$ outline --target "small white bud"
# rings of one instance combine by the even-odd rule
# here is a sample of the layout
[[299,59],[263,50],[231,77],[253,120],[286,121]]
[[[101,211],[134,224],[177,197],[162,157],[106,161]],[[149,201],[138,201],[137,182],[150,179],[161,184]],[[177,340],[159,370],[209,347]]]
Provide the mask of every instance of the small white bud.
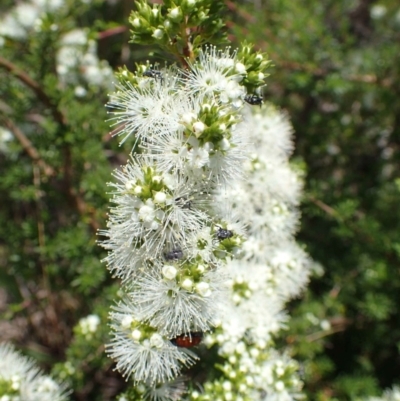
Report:
[[187,278],[181,283],[182,288],[183,288],[189,291],[192,290],[193,285],[193,281],[191,279]]
[[262,53],[261,55],[260,53],[256,55],[256,60],[263,60],[263,58]]
[[155,348],[162,348],[164,342],[162,338],[159,334],[155,333],[150,337],[150,345]]
[[245,74],[246,72],[246,68],[243,64],[239,62],[238,64],[237,62],[235,68],[237,72],[241,74]]
[[187,124],[190,124],[196,117],[197,116],[193,113],[184,113],[182,116],[182,121]]
[[225,138],[223,139],[219,142],[220,149],[224,151],[228,150],[230,147],[230,143],[228,139]]
[[154,202],[160,204],[165,203],[167,197],[165,193],[161,191],[160,192],[156,192],[154,196]]
[[141,331],[137,329],[136,329],[132,331],[131,336],[133,340],[138,341],[141,337]]
[[140,194],[142,191],[142,187],[138,185],[134,188],[134,193],[136,194]]
[[331,329],[331,325],[329,321],[325,319],[320,322],[320,325],[323,330],[327,331]]
[[126,315],[121,321],[121,327],[126,329],[130,327],[133,321],[133,320],[132,316]]
[[275,384],[275,388],[278,392],[282,392],[285,388],[285,386],[283,382],[281,381],[277,381]]
[[258,75],[258,79],[261,80],[262,80],[266,77],[265,76],[261,71]]
[[275,370],[276,373],[278,377],[282,376],[285,372],[285,370],[281,367],[277,367]]
[[200,264],[200,265],[197,266],[197,270],[199,273],[203,273],[205,270],[205,266]]
[[157,8],[153,8],[152,11],[154,17],[157,17],[158,13],[158,9]]
[[210,296],[211,294],[211,292],[209,284],[205,282],[201,282],[196,285],[196,290],[201,296],[206,297]]
[[177,269],[174,266],[170,265],[165,265],[162,270],[162,273],[165,278],[169,280],[171,280],[175,278],[177,273]]
[[200,121],[198,121],[193,124],[193,129],[195,133],[200,134],[206,129],[204,128],[206,128],[204,123]]
[[232,385],[231,382],[225,381],[224,381],[222,385],[222,386],[225,391],[229,391],[232,389]]
[[160,29],[155,29],[155,30],[152,36],[156,39],[161,39],[163,36],[163,31]]
[[160,183],[162,181],[162,177],[160,176],[154,176],[152,179],[153,183]]
[[170,11],[170,17],[173,19],[175,19],[179,17],[180,13],[180,8],[178,7],[176,7]]
[[244,343],[243,342],[239,342],[236,346],[235,350],[238,354],[242,354],[244,353],[246,348]]
[[250,353],[253,358],[257,358],[258,357],[260,353],[258,349],[256,348],[251,348]]
[[144,204],[139,210],[139,216],[141,220],[148,223],[153,221],[155,217],[154,208],[152,205]]
[[164,25],[166,29],[167,27],[167,29],[171,26],[171,22],[167,19],[164,21]]
[[125,188],[128,190],[132,189],[134,184],[135,184],[135,181],[134,180],[130,180],[125,183]]
[[226,129],[226,125],[224,124],[220,124],[219,128],[221,131],[225,131]]
[[233,298],[233,302],[236,304],[239,304],[241,300],[241,299],[240,295],[239,295],[235,293],[232,297]]
[[133,26],[136,27],[140,27],[141,23],[140,24],[140,20],[139,18],[135,18],[132,23]]

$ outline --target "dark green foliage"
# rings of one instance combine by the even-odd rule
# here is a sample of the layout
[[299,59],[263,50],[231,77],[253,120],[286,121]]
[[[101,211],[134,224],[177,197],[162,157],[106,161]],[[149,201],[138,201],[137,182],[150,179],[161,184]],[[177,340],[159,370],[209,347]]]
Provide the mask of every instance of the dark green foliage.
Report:
[[[304,361],[306,386],[310,399],[321,400],[333,399],[350,400],[380,393],[379,387],[387,387],[399,382],[399,347],[400,323],[398,312],[400,286],[398,240],[400,192],[398,186],[400,128],[399,124],[400,106],[398,91],[400,81],[399,58],[400,16],[397,2],[389,0],[378,3],[371,1],[325,1],[297,2],[273,0],[249,6],[239,5],[234,17],[236,23],[235,33],[239,41],[246,37],[269,54],[275,67],[265,93],[267,99],[288,109],[297,135],[295,157],[305,161],[308,171],[299,239],[305,243],[312,256],[325,267],[325,275],[312,281],[309,292],[304,300],[293,305],[294,318],[287,338]],[[331,327],[323,331],[318,322],[328,319]],[[315,316],[315,324],[304,318],[309,312]],[[379,6],[385,6],[386,13],[379,15]],[[255,11],[255,5],[262,3],[262,7]]]

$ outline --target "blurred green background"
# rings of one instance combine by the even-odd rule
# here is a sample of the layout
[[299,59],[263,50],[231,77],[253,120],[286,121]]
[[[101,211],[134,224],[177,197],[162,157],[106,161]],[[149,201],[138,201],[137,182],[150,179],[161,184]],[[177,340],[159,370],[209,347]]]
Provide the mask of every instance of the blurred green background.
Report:
[[[293,161],[305,167],[306,181],[298,239],[324,270],[313,278],[305,295],[289,305],[292,318],[289,329],[277,340],[280,347],[289,346],[301,364],[306,394],[310,400],[359,400],[381,393],[382,389],[400,383],[400,235],[400,151],[400,5],[398,1],[346,0],[273,0],[226,1],[229,39],[235,44],[245,40],[268,52],[273,63],[263,98],[288,111],[295,130],[295,149]],[[105,106],[113,84],[107,65],[90,64],[72,66],[75,76],[61,78],[63,34],[83,27],[88,39],[82,46],[115,69],[123,64],[134,70],[135,62],[148,60],[161,63],[173,61],[155,49],[130,45],[128,19],[134,0],[92,1],[65,0],[61,8],[41,16],[39,28],[33,24],[25,37],[3,39],[0,44],[0,340],[10,340],[39,360],[45,369],[55,364],[54,373],[73,382],[75,400],[109,400],[126,385],[113,369],[102,348],[107,336],[107,313],[117,289],[101,260],[105,253],[96,245],[96,230],[105,226],[108,197],[106,186],[113,168],[125,163],[131,144],[119,148],[117,139],[111,140]],[[104,322],[90,339],[82,332],[79,319],[93,313],[97,313]],[[5,0],[0,4],[0,34],[8,13],[17,3]],[[96,80],[86,78],[93,66]]]

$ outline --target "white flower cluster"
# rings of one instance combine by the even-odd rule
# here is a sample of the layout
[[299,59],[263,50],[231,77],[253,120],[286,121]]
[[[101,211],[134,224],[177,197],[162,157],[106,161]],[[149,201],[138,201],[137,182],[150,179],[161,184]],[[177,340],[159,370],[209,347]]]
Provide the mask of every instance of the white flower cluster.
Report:
[[301,398],[301,383],[296,374],[298,364],[286,355],[272,350],[272,336],[285,326],[287,317],[284,312],[285,302],[299,294],[307,282],[312,264],[308,256],[296,243],[293,237],[298,221],[297,209],[301,190],[301,177],[288,162],[292,147],[291,137],[292,129],[285,115],[269,105],[259,109],[245,110],[242,125],[246,130],[252,156],[245,164],[246,178],[221,192],[218,204],[224,204],[226,198],[232,201],[232,214],[247,226],[247,240],[242,247],[242,260],[229,260],[227,266],[230,279],[230,302],[226,304],[220,326],[205,339],[208,346],[218,346],[218,354],[226,360],[223,366],[224,379],[205,383],[205,393],[194,392],[189,396],[193,400],[250,400],[287,401]]
[[366,400],[368,401],[400,401],[400,387],[398,386],[394,386],[392,387],[394,388],[385,390],[382,396],[380,397],[370,397]]
[[[90,38],[88,32],[83,29],[74,29],[74,30],[61,34],[60,45],[56,57],[56,69],[60,82],[64,85],[75,85],[75,93],[77,97],[82,97],[86,95],[87,89],[81,85],[82,81],[94,87],[109,89],[112,88],[113,71],[106,60],[99,60],[97,53],[97,44],[94,40]],[[40,32],[42,29],[42,21],[48,13],[62,12],[65,2],[64,0],[29,0],[31,1],[20,2],[0,19],[0,48],[3,46],[7,38],[20,41],[26,40],[32,32]],[[60,28],[57,24],[53,24],[50,29],[58,32]],[[88,0],[80,0],[84,3],[88,3]]]
[[79,323],[78,324],[78,329],[83,336],[88,340],[90,340],[96,332],[98,327],[100,323],[100,319],[98,315],[97,315],[91,314],[93,315],[89,315],[84,318],[80,319]]
[[32,360],[23,356],[18,352],[9,343],[2,343],[0,346],[0,401],[64,401],[67,399],[65,387],[55,382],[51,377],[44,375]]
[[94,87],[108,89],[112,88],[113,72],[107,61],[99,59],[97,55],[97,45],[96,41],[90,38],[86,30],[78,28],[64,34],[61,38],[60,43],[60,47],[56,56],[56,68],[60,81],[65,85],[75,85],[75,96],[80,97],[85,96],[87,91],[84,86],[80,85],[81,80]]
[[187,348],[215,326],[226,291],[226,262],[239,254],[244,237],[243,227],[232,218],[227,200],[221,206],[217,192],[241,176],[243,166],[246,161],[245,132],[240,111],[246,91],[240,84],[246,73],[245,69],[228,50],[220,52],[210,47],[186,72],[173,68],[159,71],[144,65],[135,75],[125,71],[121,77],[121,83],[109,104],[120,135],[133,136],[141,152],[132,156],[127,165],[115,173],[117,182],[111,184],[114,206],[110,211],[107,230],[101,232],[106,238],[101,245],[110,252],[105,260],[113,274],[123,280],[125,295],[111,314],[113,339],[107,351],[117,362],[117,369],[135,381],[151,384],[163,383],[176,377],[183,366],[190,366],[197,357]]

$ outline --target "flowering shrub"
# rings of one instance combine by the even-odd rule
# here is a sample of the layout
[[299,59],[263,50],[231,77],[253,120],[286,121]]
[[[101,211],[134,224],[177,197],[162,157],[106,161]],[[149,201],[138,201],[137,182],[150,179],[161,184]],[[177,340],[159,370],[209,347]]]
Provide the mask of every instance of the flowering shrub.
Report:
[[207,348],[217,350],[219,377],[203,383],[204,393],[189,386],[189,399],[209,400],[214,399],[296,399],[300,397],[301,383],[296,375],[297,365],[287,354],[273,350],[273,337],[285,324],[287,317],[283,311],[285,302],[298,294],[307,282],[311,265],[309,258],[293,239],[298,219],[297,207],[301,190],[301,175],[287,162],[292,149],[290,125],[286,117],[270,105],[259,110],[257,106],[262,104],[261,90],[269,63],[267,57],[246,44],[238,52],[227,48],[220,50],[210,45],[201,48],[186,38],[182,55],[164,35],[171,29],[170,18],[190,30],[191,10],[186,20],[180,19],[186,3],[171,10],[168,5],[151,7],[140,1],[139,11],[132,14],[133,40],[156,42],[177,54],[183,65],[161,68],[147,64],[138,66],[135,74],[123,68],[118,75],[119,84],[108,105],[115,133],[122,137],[122,144],[132,136],[135,151],[126,165],[113,174],[117,181],[110,184],[113,204],[106,229],[99,233],[107,238],[100,243],[109,251],[105,261],[113,274],[122,279],[123,291],[122,298],[110,313],[112,337],[106,351],[117,363],[117,369],[137,384],[136,392],[125,394],[121,399],[133,399],[143,394],[156,399],[177,399],[184,390],[182,381],[174,381],[184,367],[190,367],[199,357],[190,349],[202,341]]

